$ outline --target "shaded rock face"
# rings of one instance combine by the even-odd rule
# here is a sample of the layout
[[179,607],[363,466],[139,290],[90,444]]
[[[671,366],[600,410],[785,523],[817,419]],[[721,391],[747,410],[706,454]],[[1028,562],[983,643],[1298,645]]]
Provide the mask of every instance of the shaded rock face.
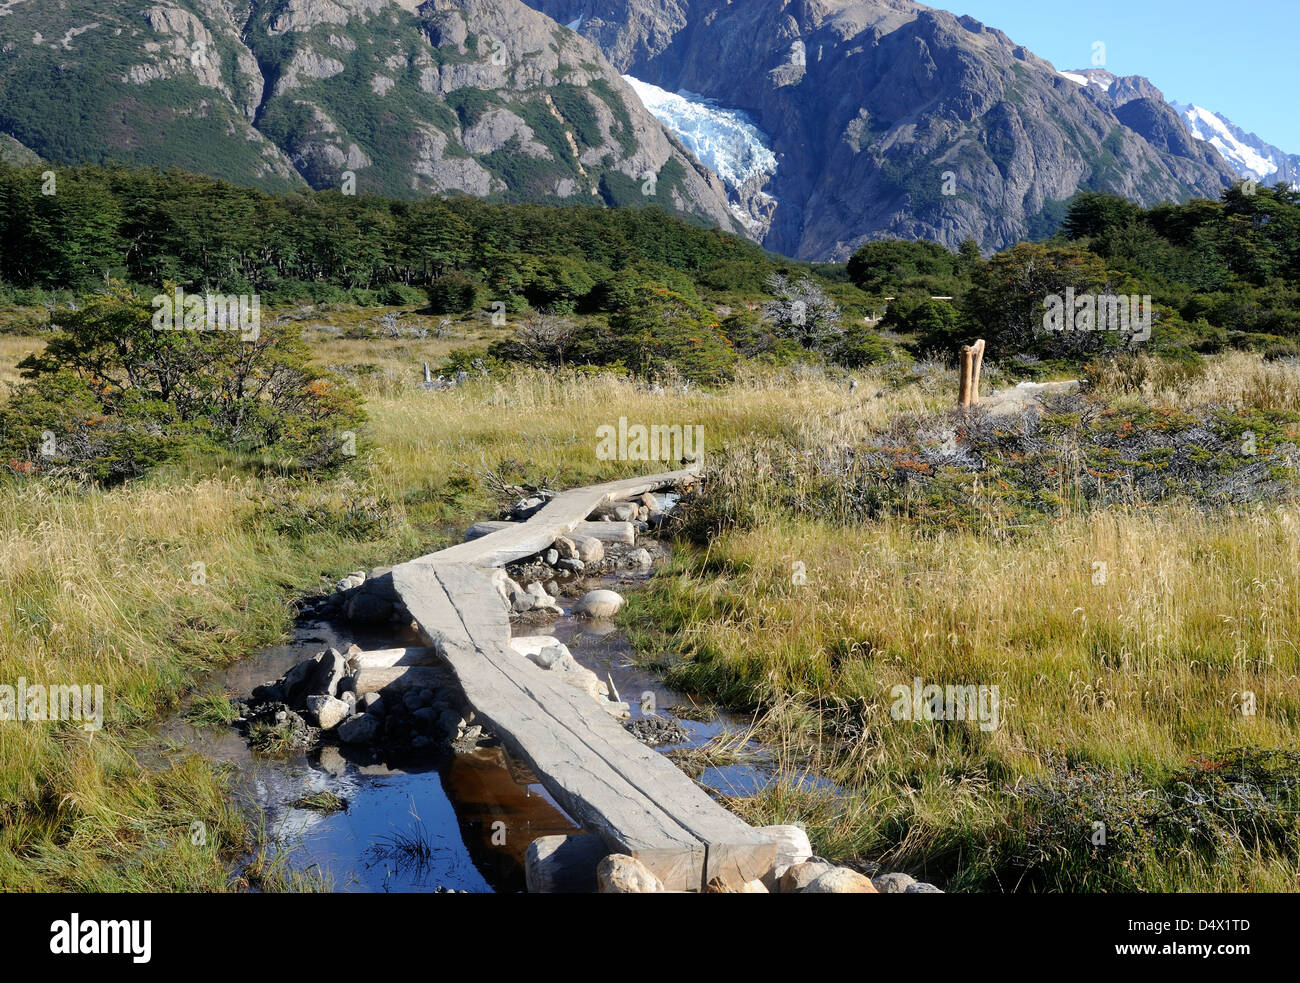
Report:
[[[579,201],[600,204],[654,204],[740,232],[718,177],[697,163],[647,111],[594,45],[516,0],[162,0],[141,5],[130,0],[97,0],[93,16],[68,3],[15,3],[0,18],[0,148],[23,146],[60,164],[109,158],[144,164],[175,165],[271,190],[347,188],[397,196],[458,192],[522,201]],[[653,194],[642,192],[652,174]]]
[[868,238],[928,238],[952,247],[971,236],[986,252],[1052,231],[1065,203],[1078,189],[1112,191],[1145,204],[1216,194],[1234,178],[1213,147],[1187,138],[1155,86],[1125,80],[1110,98],[1097,86],[1080,87],[1003,33],[977,21],[898,0],[527,0],[536,9],[565,21],[581,16],[580,32],[601,46],[617,70],[668,90],[694,92],[746,113],[770,139],[780,164],[763,190],[777,201],[763,245],[798,258],[843,260]]

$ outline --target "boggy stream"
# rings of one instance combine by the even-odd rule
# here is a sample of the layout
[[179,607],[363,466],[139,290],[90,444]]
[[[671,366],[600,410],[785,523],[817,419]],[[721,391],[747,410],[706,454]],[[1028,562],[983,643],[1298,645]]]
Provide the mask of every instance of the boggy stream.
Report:
[[[239,793],[248,807],[259,812],[292,867],[320,874],[330,889],[350,892],[427,891],[515,892],[524,890],[524,851],[534,838],[578,829],[528,770],[498,747],[479,748],[469,753],[406,754],[394,760],[380,750],[339,744],[331,733],[311,750],[273,757],[253,753],[246,738],[233,727],[194,726],[183,712],[159,726],[159,748],[149,753],[160,761],[177,750],[195,750],[237,769]],[[515,633],[548,633],[567,645],[575,659],[605,680],[611,678],[636,721],[648,711],[680,724],[688,738],[658,747],[659,751],[696,748],[718,736],[744,734],[750,721],[709,708],[703,714],[687,696],[664,685],[658,674],[635,666],[628,639],[608,623],[582,621],[571,615],[573,605],[586,591],[604,587],[625,594],[645,584],[649,571],[622,570],[560,583],[563,617]],[[394,625],[366,629],[308,614],[299,619],[292,642],[261,650],[215,677],[216,688],[232,698],[245,697],[257,686],[329,646],[344,652],[353,643],[366,650],[422,644],[410,630]],[[775,779],[775,762],[761,746],[743,739],[739,762],[705,768],[696,779],[716,792],[737,796],[751,795]],[[328,813],[294,804],[323,791],[347,800],[346,808]]]

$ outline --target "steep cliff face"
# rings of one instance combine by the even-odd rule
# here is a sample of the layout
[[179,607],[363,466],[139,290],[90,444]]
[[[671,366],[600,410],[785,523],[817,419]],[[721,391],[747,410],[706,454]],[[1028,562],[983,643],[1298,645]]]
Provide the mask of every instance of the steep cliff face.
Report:
[[190,169],[276,190],[308,185],[407,195],[454,191],[509,200],[653,203],[738,231],[718,177],[702,166],[651,116],[594,45],[515,0],[170,0],[143,6],[134,0],[8,0],[0,25],[0,131],[54,162],[117,160]]
[[1144,203],[1217,193],[1234,176],[1214,151],[1187,137],[1158,94],[1134,91],[1122,104],[1069,79],[1006,35],[977,21],[897,0],[528,0],[533,7],[576,28],[601,46],[618,70],[670,91],[689,90],[747,114],[770,139],[779,164],[762,190],[778,201],[763,242],[767,247],[801,257],[843,259],[865,239],[895,236],[928,238],[953,246],[969,235],[987,251],[1051,229],[1068,199],[1079,189],[1110,190]]

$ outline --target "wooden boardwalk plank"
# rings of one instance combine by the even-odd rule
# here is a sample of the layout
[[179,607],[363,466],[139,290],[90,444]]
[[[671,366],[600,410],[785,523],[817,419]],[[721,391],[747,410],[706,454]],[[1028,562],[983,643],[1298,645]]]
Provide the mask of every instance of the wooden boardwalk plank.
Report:
[[392,568],[393,585],[419,627],[451,667],[476,711],[514,754],[526,763],[566,811],[583,826],[600,835],[611,850],[635,856],[653,870],[670,890],[700,890],[717,876],[732,886],[766,875],[775,856],[776,845],[715,802],[668,759],[639,742],[588,697],[511,650],[509,617],[486,568],[535,554],[581,522],[598,506],[694,478],[695,468],[665,474],[618,481],[560,494],[528,521]]
[[646,477],[630,478],[560,493],[528,520],[461,544],[418,558],[411,562],[457,562],[496,567],[533,555],[546,549],[560,536],[568,534],[597,507],[690,480],[698,476],[698,466]]

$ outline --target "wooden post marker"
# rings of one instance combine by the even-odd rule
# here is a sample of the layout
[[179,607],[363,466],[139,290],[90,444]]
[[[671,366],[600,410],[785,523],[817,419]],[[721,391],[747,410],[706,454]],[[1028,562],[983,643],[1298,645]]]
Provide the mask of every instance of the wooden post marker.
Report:
[[959,390],[959,406],[965,408],[979,404],[979,381],[986,341],[980,339],[972,345],[964,346],[961,351],[961,360]]

